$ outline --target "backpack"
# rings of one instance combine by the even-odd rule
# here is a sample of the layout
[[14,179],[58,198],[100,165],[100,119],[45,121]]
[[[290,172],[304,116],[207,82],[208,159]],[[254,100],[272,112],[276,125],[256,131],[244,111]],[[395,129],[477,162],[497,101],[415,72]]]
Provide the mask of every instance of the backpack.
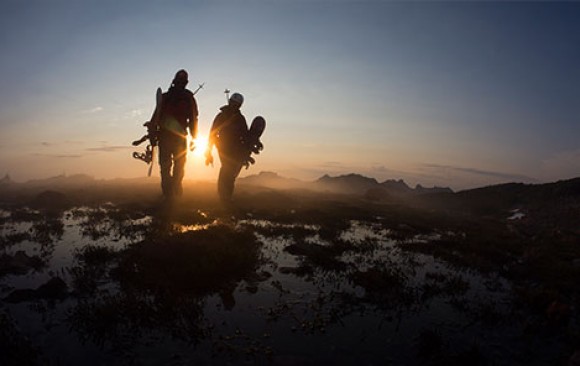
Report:
[[180,89],[170,88],[168,92],[164,93],[163,98],[161,116],[161,124],[165,129],[173,130],[179,125],[184,132],[187,127],[187,122],[188,118],[192,118],[193,102],[194,104],[193,95],[188,89]]

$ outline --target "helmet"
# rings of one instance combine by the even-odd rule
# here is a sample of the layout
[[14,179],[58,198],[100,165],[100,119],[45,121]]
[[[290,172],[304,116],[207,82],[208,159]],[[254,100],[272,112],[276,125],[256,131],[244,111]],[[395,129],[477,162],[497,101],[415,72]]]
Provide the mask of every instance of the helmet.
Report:
[[172,84],[177,85],[181,85],[185,86],[188,82],[188,74],[186,70],[182,69],[176,73],[174,78]]
[[240,107],[243,103],[244,99],[242,95],[238,93],[233,93],[229,99],[229,104],[235,103],[236,104]]

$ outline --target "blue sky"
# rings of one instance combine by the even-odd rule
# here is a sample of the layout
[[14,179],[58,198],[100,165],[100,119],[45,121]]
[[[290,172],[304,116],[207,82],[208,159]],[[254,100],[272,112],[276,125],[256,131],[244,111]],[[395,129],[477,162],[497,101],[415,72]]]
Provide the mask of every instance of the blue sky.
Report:
[[[272,0],[226,1],[122,1],[4,1],[0,15],[0,174],[8,173],[18,181],[60,174],[86,173],[101,178],[145,176],[145,165],[131,159],[130,142],[143,134],[141,125],[151,114],[156,86],[167,87],[175,71],[183,67],[190,72],[190,89],[205,81],[205,88],[196,95],[200,108],[200,134],[205,135],[219,107],[225,103],[224,88],[241,92],[247,99],[242,109],[248,120],[262,114],[269,123],[263,139],[266,149],[246,175],[266,170],[301,179],[315,179],[324,174],[360,173],[380,180],[404,178],[409,184],[444,185],[459,189],[511,181],[544,182],[580,176],[580,7],[580,3],[463,2],[309,1]],[[190,155],[186,178],[214,179],[218,169],[203,166],[200,156]]]

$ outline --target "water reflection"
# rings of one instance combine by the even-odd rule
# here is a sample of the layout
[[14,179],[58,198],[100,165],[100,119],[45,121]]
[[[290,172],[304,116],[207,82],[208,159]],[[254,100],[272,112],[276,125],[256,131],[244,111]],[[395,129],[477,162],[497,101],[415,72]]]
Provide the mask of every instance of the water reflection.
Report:
[[31,271],[39,271],[47,266],[53,255],[56,242],[62,239],[64,232],[64,226],[62,214],[56,214],[52,212],[43,212],[24,208],[10,212],[4,211],[2,224],[0,228],[0,276],[11,274],[18,275],[23,275]]
[[78,225],[81,229],[82,235],[95,241],[104,238],[110,238],[113,240],[125,240],[134,241],[140,239],[150,226],[151,218],[143,213],[124,210],[110,205],[92,208],[90,207],[83,207],[75,209],[70,212],[70,217],[75,220],[79,221]]
[[[141,242],[133,244],[115,254],[115,263],[108,274],[111,280],[119,285],[115,292],[106,291],[94,292],[95,286],[80,286],[76,288],[81,296],[87,291],[91,291],[91,297],[86,297],[76,306],[71,309],[69,318],[73,330],[79,333],[83,339],[88,339],[100,345],[107,343],[118,344],[127,338],[137,340],[143,333],[160,332],[194,343],[206,338],[211,331],[211,323],[205,319],[204,310],[206,298],[216,294],[221,297],[224,308],[231,310],[235,305],[233,292],[243,279],[255,279],[256,270],[260,264],[260,245],[250,231],[237,231],[225,226],[215,226],[206,230],[190,231],[180,234],[173,233],[147,238]],[[90,265],[86,260],[79,270],[75,271],[73,276],[77,284],[87,283],[87,273],[95,273],[89,269]],[[101,272],[102,277],[108,275]]]
[[[108,205],[71,209],[58,216],[23,210],[2,216],[2,253],[0,269],[12,268],[4,264],[18,256],[23,263],[37,255],[40,265],[25,264],[26,271],[8,270],[2,286],[16,285],[15,277],[26,277],[32,268],[45,274],[42,280],[28,290],[37,291],[51,279],[62,296],[34,296],[15,303],[8,298],[32,293],[24,288],[4,288],[3,305],[18,323],[37,319],[46,336],[62,337],[61,344],[76,344],[78,353],[97,352],[93,365],[121,359],[139,363],[277,363],[294,362],[358,364],[369,363],[421,364],[433,360],[452,363],[456,360],[490,360],[494,352],[509,356],[511,351],[495,346],[518,333],[518,325],[504,321],[513,309],[511,289],[507,281],[496,273],[485,274],[460,270],[426,252],[418,253],[408,249],[436,244],[443,239],[462,237],[451,232],[418,232],[406,227],[398,231],[374,218],[368,220],[334,220],[322,217],[317,224],[310,216],[303,223],[297,219],[234,218],[209,211],[183,209],[151,212]],[[59,347],[42,349],[48,359],[58,359]],[[32,341],[42,345],[42,337],[37,335]],[[472,339],[484,340],[473,349]]]

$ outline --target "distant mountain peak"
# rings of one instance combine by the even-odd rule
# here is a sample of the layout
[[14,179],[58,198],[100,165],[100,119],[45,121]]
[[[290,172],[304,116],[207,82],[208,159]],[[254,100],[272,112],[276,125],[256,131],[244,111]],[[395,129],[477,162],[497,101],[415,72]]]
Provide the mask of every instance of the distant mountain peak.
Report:
[[425,188],[419,184],[414,188],[409,187],[402,179],[390,179],[380,183],[375,179],[354,173],[332,177],[326,174],[313,183],[320,189],[328,190],[340,193],[357,194],[366,194],[369,190],[373,190],[373,195],[382,192],[381,195],[387,194],[391,196],[403,196],[417,194],[449,192],[454,192],[449,188],[434,187],[432,188]]
[[8,175],[10,174],[6,174],[1,180],[0,178],[0,184],[8,184],[13,183],[13,182],[10,176]]
[[353,181],[351,182],[361,181],[373,183],[378,183],[376,179],[364,176],[360,174],[355,173],[351,173],[349,174],[341,175],[333,177],[332,177],[327,174],[323,175],[322,177],[317,180],[319,181]]
[[95,181],[94,177],[84,174],[79,174],[67,175],[63,173],[59,175],[44,179],[38,179],[30,180],[25,184],[38,185],[62,185],[60,184],[71,185],[85,184]]
[[412,189],[405,183],[403,179],[397,179],[399,180],[391,179],[385,181],[381,183],[381,187],[400,193],[408,193],[412,191]]
[[296,179],[292,178],[287,178],[279,175],[278,173],[270,171],[262,171],[257,174],[255,174],[244,177],[239,178],[238,181],[241,184],[246,184],[265,187],[274,188],[284,189],[293,188],[302,188],[305,183]]
[[415,188],[415,192],[419,194],[426,193],[453,193],[452,189],[448,187],[441,187],[435,186],[431,188],[427,188],[422,186],[421,184],[417,184]]
[[354,193],[360,193],[377,186],[378,184],[376,179],[367,177],[359,174],[353,173],[349,174],[332,177],[326,174],[313,183],[320,189],[353,194]]
[[270,171],[260,171],[257,175],[258,177],[269,178],[276,178],[280,177],[278,173]]

